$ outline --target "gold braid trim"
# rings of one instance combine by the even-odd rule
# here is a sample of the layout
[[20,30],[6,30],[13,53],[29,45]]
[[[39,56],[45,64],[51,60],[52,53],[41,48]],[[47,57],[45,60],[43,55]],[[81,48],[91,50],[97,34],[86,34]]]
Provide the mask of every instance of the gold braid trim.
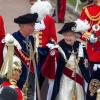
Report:
[[100,12],[95,16],[90,15],[90,14],[87,8],[85,8],[85,12],[88,18],[92,21],[96,21],[100,22]]
[[20,54],[25,60],[30,61],[32,59],[30,57],[26,57],[20,49],[19,52]]
[[99,19],[98,24],[100,24],[100,20]]

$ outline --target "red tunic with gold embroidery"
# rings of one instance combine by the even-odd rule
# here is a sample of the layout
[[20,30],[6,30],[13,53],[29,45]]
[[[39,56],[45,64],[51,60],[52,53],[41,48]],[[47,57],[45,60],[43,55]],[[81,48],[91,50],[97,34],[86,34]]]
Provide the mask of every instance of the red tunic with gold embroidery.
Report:
[[[16,90],[18,94],[18,100],[24,100],[23,97],[22,91],[17,87],[14,87]],[[9,86],[13,87],[13,85],[9,82],[5,82],[0,86],[4,87]]]
[[[80,18],[80,19],[85,20],[85,19],[90,23],[91,27],[89,30],[89,32],[91,32],[92,34],[93,29],[92,31],[92,26],[96,24],[98,24],[100,27],[100,6],[94,3],[92,4],[87,6],[83,8]],[[91,62],[100,62],[100,40],[98,41],[94,44],[94,48],[92,44],[88,42],[87,45],[87,51],[89,59]],[[96,36],[99,37],[100,37],[100,30],[96,32]]]
[[39,47],[45,47],[46,45],[49,41],[49,40],[53,39],[53,40],[57,41],[56,31],[55,24],[55,23],[52,17],[48,15],[44,18],[45,29],[40,32],[39,33]]

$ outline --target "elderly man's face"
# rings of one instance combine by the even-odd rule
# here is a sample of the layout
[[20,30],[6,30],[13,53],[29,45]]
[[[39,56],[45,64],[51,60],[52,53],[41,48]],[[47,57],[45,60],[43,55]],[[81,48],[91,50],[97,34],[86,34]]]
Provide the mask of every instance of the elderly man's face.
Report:
[[76,36],[74,32],[65,32],[64,34],[63,32],[64,39],[67,44],[72,45],[73,45],[76,40]]
[[35,23],[31,23],[29,24],[24,24],[20,25],[20,28],[23,32],[25,36],[27,36],[31,35],[34,31],[34,27]]

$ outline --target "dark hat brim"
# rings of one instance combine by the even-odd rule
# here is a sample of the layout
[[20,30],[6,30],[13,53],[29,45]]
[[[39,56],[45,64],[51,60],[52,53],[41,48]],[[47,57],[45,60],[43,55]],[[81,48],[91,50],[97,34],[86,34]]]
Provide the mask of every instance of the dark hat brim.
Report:
[[69,23],[65,23],[63,27],[62,27],[60,31],[57,32],[60,34],[61,34],[69,32],[75,32],[76,24],[75,22],[67,22]]
[[75,32],[70,30],[64,31],[60,30],[62,31],[58,31],[58,33],[62,35],[62,34],[70,32],[77,33]]
[[18,24],[24,24],[35,23],[37,21],[38,15],[37,13],[32,14],[30,13],[23,15],[18,17],[14,19],[14,22]]

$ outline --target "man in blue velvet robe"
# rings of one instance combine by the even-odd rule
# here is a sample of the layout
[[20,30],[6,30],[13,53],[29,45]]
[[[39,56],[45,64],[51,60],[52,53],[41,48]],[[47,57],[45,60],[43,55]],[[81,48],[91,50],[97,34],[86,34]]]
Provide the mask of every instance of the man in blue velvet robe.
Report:
[[[19,26],[19,30],[16,32],[15,32],[12,34],[14,38],[18,41],[21,46],[22,50],[23,51],[25,55],[30,56],[30,52],[29,45],[31,43],[34,49],[34,39],[32,35],[32,34],[34,31],[34,26],[38,16],[37,13],[32,14],[28,13],[30,14],[27,14],[20,16],[19,17],[14,19],[14,22],[18,24]],[[20,78],[18,82],[18,87],[21,89],[23,89],[23,87],[27,79],[28,79],[28,83],[29,83],[28,85],[29,95],[31,95],[33,96],[29,98],[33,98],[34,96],[33,97],[34,93],[34,82],[35,84],[34,79],[34,74],[33,74],[28,70],[27,65],[25,65],[22,61],[22,73]],[[33,99],[28,99],[31,100]],[[29,76],[28,74],[29,72]]]

